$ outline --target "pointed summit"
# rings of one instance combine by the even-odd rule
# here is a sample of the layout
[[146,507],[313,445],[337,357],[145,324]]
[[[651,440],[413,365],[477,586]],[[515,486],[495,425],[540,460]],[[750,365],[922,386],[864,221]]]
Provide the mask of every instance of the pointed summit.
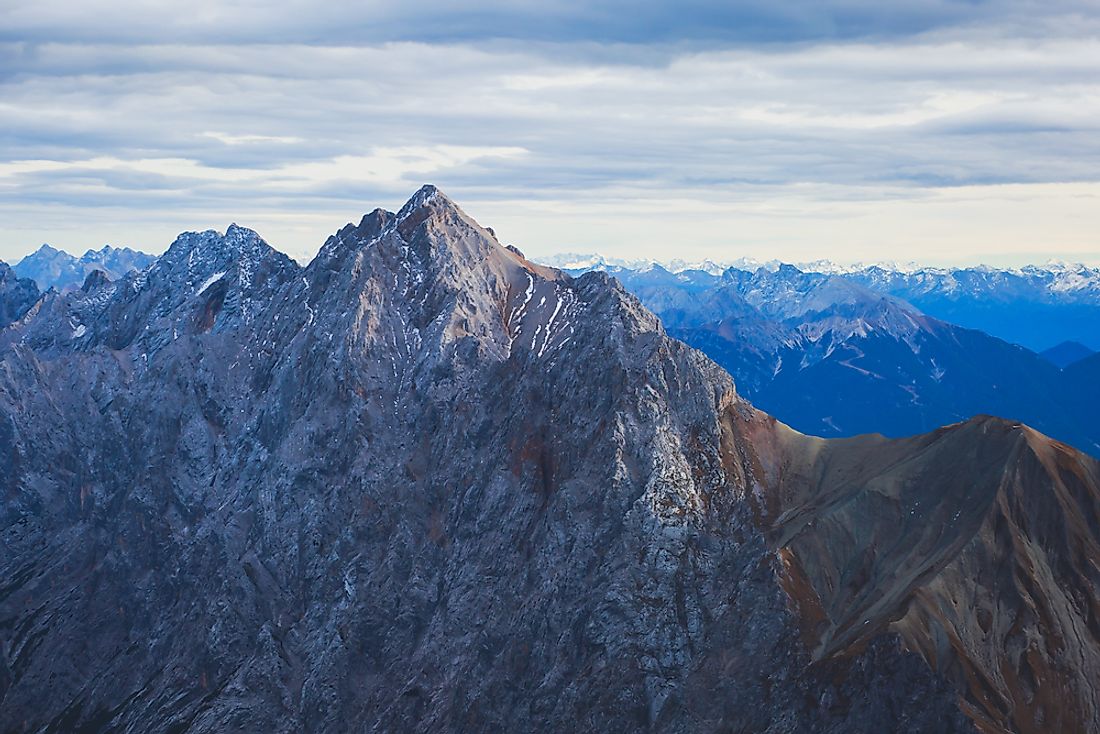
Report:
[[79,290],[83,293],[90,293],[98,289],[111,283],[109,276],[101,269],[93,269],[88,274],[83,284]]
[[431,184],[425,184],[409,198],[398,213],[398,218],[400,219],[408,217],[416,210],[439,198],[454,207],[454,203],[435,186]]
[[20,278],[16,272],[4,262],[0,261],[0,329],[21,318],[39,298],[39,289],[35,282],[28,278]]
[[118,278],[133,270],[143,270],[155,260],[154,256],[127,248],[114,248],[108,245],[97,251],[89,249],[80,258],[44,243],[39,249],[23,258],[14,268],[21,276],[34,279],[42,290],[54,287],[62,291],[79,288],[90,271],[97,269],[102,270],[113,280]]
[[24,259],[26,259],[35,256],[53,256],[61,253],[62,251],[53,247],[47,243],[43,243],[42,245]]

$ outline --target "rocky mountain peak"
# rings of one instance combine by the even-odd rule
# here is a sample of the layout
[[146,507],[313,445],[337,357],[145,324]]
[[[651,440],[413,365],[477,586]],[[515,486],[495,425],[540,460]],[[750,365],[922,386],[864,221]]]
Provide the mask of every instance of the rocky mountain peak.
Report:
[[59,290],[69,290],[77,288],[82,284],[88,273],[95,269],[103,270],[110,278],[117,279],[132,271],[143,270],[157,258],[151,255],[128,248],[118,248],[107,245],[98,250],[89,249],[80,258],[47,245],[19,260],[14,269],[22,276],[35,280],[43,291],[53,286]]
[[111,284],[111,280],[103,270],[97,269],[93,269],[87,276],[80,289],[83,294],[91,293]]
[[55,294],[24,324],[16,338],[44,353],[94,349],[100,345],[119,350],[132,347],[144,363],[169,344],[187,335],[234,330],[250,323],[265,308],[284,283],[298,272],[298,265],[266,243],[256,232],[232,223],[223,234],[213,230],[182,233],[162,256],[144,271],[132,271],[114,281],[103,269],[91,268],[79,289]]
[[457,209],[457,205],[432,184],[425,184],[410,197],[398,212],[398,218],[403,219],[409,217],[417,210],[436,200],[440,206]]
[[[901,442],[873,436],[834,442],[800,435],[747,405],[715,363],[666,335],[658,320],[606,273],[572,277],[530,264],[432,189],[422,189],[396,214],[378,209],[336,233],[302,270],[243,228],[184,235],[154,267],[85,293],[53,293],[35,315],[4,331],[22,340],[10,350],[0,341],[0,461],[0,542],[0,719],[32,731],[144,731],[153,720],[174,731],[600,731],[939,732],[1039,730],[1018,725],[1041,718],[1072,732],[1100,721],[1087,696],[1099,647],[1095,630],[1096,463],[1053,445],[1058,483],[1021,448],[1021,428],[979,421]],[[1030,704],[1066,698],[1066,715]]]
[[61,250],[53,247],[47,243],[43,243],[30,255],[51,256],[63,254]]
[[33,280],[19,277],[12,268],[0,260],[0,329],[22,318],[39,298],[39,289]]

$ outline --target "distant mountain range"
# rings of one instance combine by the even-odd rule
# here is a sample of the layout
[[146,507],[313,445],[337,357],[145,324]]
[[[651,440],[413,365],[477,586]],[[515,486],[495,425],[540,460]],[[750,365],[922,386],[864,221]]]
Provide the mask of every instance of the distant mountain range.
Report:
[[[1015,421],[983,416],[910,438],[821,439],[796,432],[751,405],[714,361],[674,338],[634,295],[605,273],[570,274],[532,263],[428,185],[396,212],[377,209],[334,232],[304,268],[243,227],[182,234],[151,267],[113,280],[96,270],[77,288],[45,291],[0,338],[0,732],[607,732],[824,734],[1096,732],[1100,726],[1095,683],[1100,679],[1100,462]],[[827,400],[893,411],[888,400],[963,399],[970,389],[1008,402],[1023,382],[1059,370],[1025,349],[927,317],[903,302],[833,275],[782,269],[724,274],[717,284],[691,274],[640,272],[634,286],[683,332],[704,334],[748,364],[760,384],[790,379],[785,391],[809,390],[798,374],[815,373]],[[0,299],[23,305],[33,288],[0,272]],[[976,384],[984,360],[998,385]],[[1093,356],[1066,370],[1094,370]]]
[[[981,414],[995,414],[1021,420],[1089,452],[1100,455],[1100,402],[1085,385],[1089,359],[1064,372],[1052,359],[978,330],[961,327],[930,315],[884,288],[885,277],[870,278],[876,268],[850,273],[807,272],[790,264],[746,270],[728,267],[720,276],[701,270],[673,271],[652,263],[639,269],[604,265],[664,321],[670,333],[706,353],[735,376],[740,390],[753,402],[799,430],[817,435],[840,436],[877,432],[892,436],[910,435]],[[1074,300],[1080,307],[1099,308],[1086,294],[1093,292],[1086,277],[1080,278]],[[984,307],[991,287],[970,289],[974,302]],[[991,283],[1014,282],[1000,271],[990,276]],[[1032,283],[1057,281],[1049,270],[1046,276],[1034,275]],[[1000,297],[1012,303],[1009,292]]]
[[42,291],[52,287],[61,290],[79,287],[92,270],[102,270],[112,281],[134,270],[143,270],[156,260],[155,256],[128,248],[117,248],[107,245],[98,250],[89,250],[80,258],[45,244],[11,267],[20,277],[33,279]]
[[[876,292],[902,299],[928,315],[957,325],[979,330],[1039,352],[1067,341],[1076,341],[1095,351],[1100,351],[1100,268],[1077,264],[1058,263],[1009,269],[987,267],[947,268],[889,265],[841,265],[825,260],[793,265],[802,272],[840,276]],[[598,268],[610,272],[641,272],[656,266],[674,273],[691,272],[696,280],[710,276],[716,280],[729,269],[752,272],[761,270],[778,271],[784,264],[777,261],[762,262],[749,257],[727,262],[678,260],[662,265],[643,260],[627,261],[594,255],[566,254],[541,259],[548,264],[574,273]]]

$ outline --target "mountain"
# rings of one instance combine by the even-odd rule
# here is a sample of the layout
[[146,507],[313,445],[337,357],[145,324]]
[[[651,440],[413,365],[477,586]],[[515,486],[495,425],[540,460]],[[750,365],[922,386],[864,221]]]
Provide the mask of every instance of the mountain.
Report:
[[1094,350],[1100,350],[1100,269],[1079,265],[1056,264],[1043,267],[1031,266],[1015,270],[1006,270],[983,267],[948,269],[927,268],[911,272],[894,271],[875,267],[852,273],[848,277],[874,290],[903,299],[931,315],[962,326],[980,330],[1036,351],[1043,351],[1065,341],[1078,341]]
[[151,255],[128,248],[117,248],[107,245],[97,251],[89,250],[79,258],[45,244],[21,260],[13,267],[20,277],[33,279],[43,291],[51,287],[63,290],[78,287],[93,270],[102,270],[110,279],[116,279],[133,270],[142,270],[150,265],[156,258]]
[[[965,692],[959,704],[981,732],[1096,731],[1098,710],[1095,682],[1100,674],[1100,658],[1093,642],[1100,639],[1098,564],[1100,557],[1100,465],[1018,423],[981,417],[928,434],[898,441],[871,436],[828,442],[780,430],[755,444],[785,458],[771,466],[773,491],[764,501],[765,524],[786,571],[781,583],[802,612],[802,631],[815,659],[826,659],[860,650],[885,627]],[[1064,585],[1048,586],[1053,576],[1064,576]]]
[[[657,265],[638,272],[620,268],[614,274],[664,321],[671,334],[706,353],[734,376],[740,391],[756,405],[802,431],[825,436],[847,436],[872,432],[895,436],[916,434],[980,414],[996,414],[1018,419],[1094,454],[1100,454],[1100,429],[1086,411],[1077,410],[1082,399],[1054,365],[1032,352],[983,333],[940,321],[895,297],[875,292],[843,275],[805,272],[789,264],[773,269],[727,270],[721,278],[709,278],[692,271],[673,273]],[[1100,410],[1100,400],[1083,404]]]
[[1065,341],[1040,353],[1040,356],[1061,369],[1065,368],[1095,353],[1095,352],[1082,344],[1074,341]]
[[0,491],[0,729],[35,731],[219,731],[542,731],[981,732],[1087,731],[1100,725],[1093,685],[1100,668],[1097,563],[1100,468],[1095,461],[1017,424],[984,417],[913,439],[822,440],[799,434],[750,406],[719,366],[681,342],[614,279],[598,271],[578,277],[530,263],[432,187],[424,187],[398,213],[376,210],[333,234],[304,269],[243,228],[182,235],[151,268],[116,279],[91,275],[78,291],[49,294],[0,336]]
[[[812,274],[839,276],[875,292],[902,300],[926,314],[946,322],[981,331],[1040,353],[1065,341],[1078,341],[1094,351],[1100,351],[1100,269],[1080,264],[1055,263],[1012,269],[1001,269],[984,266],[964,268],[921,267],[914,264],[840,265],[824,259],[792,266],[799,271]],[[777,273],[785,265],[779,261],[762,262],[747,258],[717,263],[693,264],[677,260],[662,266],[646,260],[626,261],[592,255],[569,254],[551,257],[544,260],[575,274],[598,268],[617,275],[621,271],[640,272],[660,266],[676,275],[683,270],[702,269],[715,277],[730,269],[755,273],[761,269]]]
[[18,277],[12,269],[5,263],[0,260],[0,329],[22,318],[39,297],[39,289],[33,280]]

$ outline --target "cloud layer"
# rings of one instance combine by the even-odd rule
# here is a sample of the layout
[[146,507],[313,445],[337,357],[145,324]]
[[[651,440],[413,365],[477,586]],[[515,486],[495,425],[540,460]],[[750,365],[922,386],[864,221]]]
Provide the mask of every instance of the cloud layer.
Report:
[[624,3],[469,3],[416,8],[389,2],[359,5],[287,3],[275,14],[256,3],[199,3],[182,18],[177,4],[145,2],[139,14],[121,3],[66,4],[50,0],[0,12],[0,258],[15,259],[44,240],[76,250],[110,241],[159,251],[181,230],[246,223],[298,258],[309,258],[328,232],[376,205],[395,207],[420,183],[432,180],[506,238],[535,253],[584,249],[625,256],[765,257],[1015,262],[1049,257],[1100,260],[1100,77],[1100,33],[1086,3],[934,2],[886,12],[881,3],[701,3],[640,10]]

